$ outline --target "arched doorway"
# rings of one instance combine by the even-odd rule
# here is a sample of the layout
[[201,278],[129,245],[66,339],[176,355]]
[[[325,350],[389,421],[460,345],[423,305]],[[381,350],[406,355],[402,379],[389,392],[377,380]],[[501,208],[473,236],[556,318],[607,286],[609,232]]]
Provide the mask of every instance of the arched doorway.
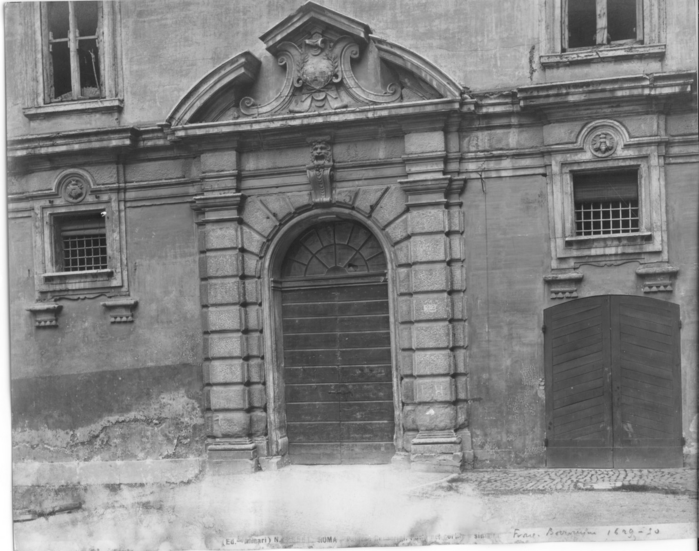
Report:
[[606,468],[674,468],[683,466],[681,422],[681,390],[679,308],[677,304],[645,297],[607,295],[577,299],[544,310],[545,339],[547,467]]
[[289,247],[282,263],[280,273],[282,372],[286,413],[286,431],[291,462],[304,464],[387,463],[395,453],[394,437],[395,427],[391,341],[386,258],[378,240],[367,228],[355,221],[338,219],[309,226]]

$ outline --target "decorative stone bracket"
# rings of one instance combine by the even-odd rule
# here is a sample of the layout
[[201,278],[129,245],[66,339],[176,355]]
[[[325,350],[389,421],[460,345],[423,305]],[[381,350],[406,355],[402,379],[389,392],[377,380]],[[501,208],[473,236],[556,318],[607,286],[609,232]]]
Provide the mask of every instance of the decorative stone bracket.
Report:
[[62,305],[54,303],[37,303],[26,309],[34,315],[35,325],[37,328],[58,327],[57,319],[58,315],[62,309]]
[[583,274],[575,272],[569,272],[565,273],[554,273],[544,276],[544,281],[549,285],[550,295],[550,299],[565,299],[578,298],[577,288],[579,283],[583,278]]
[[100,303],[101,305],[107,309],[110,316],[110,323],[130,323],[134,321],[133,314],[133,309],[138,305],[138,300],[132,299],[118,299]]
[[679,271],[679,269],[669,265],[642,265],[636,270],[636,274],[643,280],[643,293],[669,292],[673,292],[673,281]]

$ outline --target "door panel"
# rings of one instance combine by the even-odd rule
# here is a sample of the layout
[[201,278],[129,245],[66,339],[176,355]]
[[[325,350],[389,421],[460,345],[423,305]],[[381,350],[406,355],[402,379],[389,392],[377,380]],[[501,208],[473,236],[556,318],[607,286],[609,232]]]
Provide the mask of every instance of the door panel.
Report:
[[[545,341],[547,405],[547,433],[548,443],[547,464],[552,467],[589,467],[591,462],[611,467],[611,402],[609,398],[608,380],[610,371],[609,360],[609,338],[608,301],[607,297],[594,297],[575,302],[567,309],[550,308],[545,311],[545,324],[547,329]],[[583,453],[579,448],[589,448]]]
[[668,302],[636,296],[600,296],[581,299],[545,310],[546,333],[545,338],[547,433],[547,464],[551,467],[606,467],[627,468],[682,467],[681,422],[681,399],[679,351],[679,306]]
[[318,280],[318,288],[300,290],[285,288],[282,292],[285,397],[290,460],[295,463],[310,464],[364,463],[387,463],[396,451],[393,442],[395,429],[387,289],[386,283],[357,283],[344,286],[328,285]]
[[614,428],[614,464],[618,468],[681,467],[683,462],[681,436],[681,398],[679,350],[679,306],[668,302],[632,296],[613,296],[611,302],[612,336],[618,358],[614,363],[613,375],[615,403]]

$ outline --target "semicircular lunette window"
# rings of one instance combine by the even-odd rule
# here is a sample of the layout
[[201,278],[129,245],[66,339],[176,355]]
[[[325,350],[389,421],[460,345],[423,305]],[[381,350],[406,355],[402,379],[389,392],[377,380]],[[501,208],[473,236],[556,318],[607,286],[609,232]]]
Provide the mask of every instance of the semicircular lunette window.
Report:
[[282,277],[295,277],[343,275],[357,273],[382,272],[386,270],[386,260],[380,245],[375,236],[360,224],[348,221],[340,221],[315,225],[305,232],[292,244],[285,258],[282,270]]

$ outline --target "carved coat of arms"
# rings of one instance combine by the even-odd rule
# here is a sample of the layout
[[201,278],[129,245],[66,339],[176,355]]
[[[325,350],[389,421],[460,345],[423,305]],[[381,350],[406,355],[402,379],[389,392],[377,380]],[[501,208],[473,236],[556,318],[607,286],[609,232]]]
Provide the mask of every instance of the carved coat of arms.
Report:
[[350,60],[359,57],[360,48],[347,36],[342,36],[334,42],[317,31],[312,33],[300,43],[301,47],[292,42],[283,42],[279,47],[278,64],[287,67],[287,78],[278,96],[266,104],[259,105],[252,97],[242,98],[239,105],[240,113],[245,116],[263,116],[282,112],[303,113],[311,111],[334,110],[359,105],[375,103],[390,103],[400,99],[401,89],[396,83],[390,83],[385,92],[373,92],[366,89],[357,81],[353,73]]

